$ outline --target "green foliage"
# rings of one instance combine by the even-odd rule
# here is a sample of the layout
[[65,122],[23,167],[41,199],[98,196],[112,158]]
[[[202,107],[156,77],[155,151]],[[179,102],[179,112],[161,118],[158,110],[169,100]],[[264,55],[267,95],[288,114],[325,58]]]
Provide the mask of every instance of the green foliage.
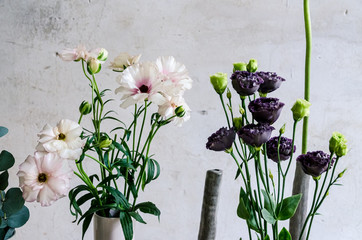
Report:
[[5,135],[8,133],[8,129],[6,127],[0,126],[0,137],[6,136]]
[[15,162],[15,160],[12,154],[5,150],[3,150],[0,154],[0,171],[4,171],[7,170],[13,166]]
[[280,231],[279,236],[279,240],[292,240],[292,238],[290,234],[286,228],[284,228]]
[[278,204],[277,209],[277,216],[278,220],[286,220],[292,217],[294,214],[297,208],[302,196],[302,194],[298,194],[287,198],[283,199],[281,203]]

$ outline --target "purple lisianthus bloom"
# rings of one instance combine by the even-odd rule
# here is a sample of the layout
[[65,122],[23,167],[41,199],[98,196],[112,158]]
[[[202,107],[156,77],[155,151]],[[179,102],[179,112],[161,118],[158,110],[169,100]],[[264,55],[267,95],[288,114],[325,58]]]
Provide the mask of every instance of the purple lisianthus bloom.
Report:
[[[327,154],[322,151],[315,151],[313,152],[307,152],[307,154],[303,154],[299,156],[296,160],[301,163],[302,168],[305,173],[314,177],[318,177],[319,176],[327,170],[330,160],[330,155]],[[330,166],[332,166],[334,159],[332,159]]]
[[270,139],[271,135],[271,133],[275,128],[267,124],[256,124],[258,125],[252,124],[248,124],[243,127],[237,132],[239,137],[247,144],[255,147],[259,147]]
[[240,96],[248,96],[253,94],[258,90],[260,85],[264,82],[262,78],[260,77],[255,73],[250,72],[246,71],[236,71],[231,75],[232,85],[233,87]]
[[[283,161],[289,159],[292,153],[294,153],[296,149],[296,146],[293,147],[291,139],[285,137],[281,137],[280,141],[279,152],[279,156],[281,161]],[[279,137],[272,137],[266,144],[267,154],[268,158],[274,161],[274,162],[278,162],[278,141]]]
[[236,133],[235,132],[233,128],[229,129],[229,131],[226,127],[222,127],[208,138],[208,142],[206,144],[206,148],[210,150],[219,151],[223,151],[227,150],[231,148],[233,143],[234,143]]
[[264,82],[260,85],[260,87],[258,91],[265,94],[272,92],[279,88],[282,82],[286,80],[275,73],[273,72],[257,72],[257,75],[261,78],[262,78]]
[[276,98],[272,98],[260,97],[250,102],[248,107],[254,119],[259,123],[266,123],[270,125],[274,123],[278,118],[284,105],[285,104],[281,102]]

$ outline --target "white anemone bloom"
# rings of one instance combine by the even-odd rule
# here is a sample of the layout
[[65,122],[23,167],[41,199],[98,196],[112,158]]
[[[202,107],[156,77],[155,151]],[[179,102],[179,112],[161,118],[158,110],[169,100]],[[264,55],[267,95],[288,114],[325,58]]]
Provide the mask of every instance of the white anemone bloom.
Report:
[[63,119],[58,123],[56,127],[52,127],[47,123],[39,134],[39,143],[37,147],[37,151],[58,152],[61,157],[66,159],[73,160],[77,159],[81,154],[84,143],[85,142],[81,140],[80,136],[82,132],[82,127],[77,123],[67,119]]
[[69,166],[67,161],[63,159],[56,153],[35,152],[34,156],[28,156],[24,162],[20,164],[18,174],[20,187],[22,188],[24,201],[32,202],[35,201],[40,202],[42,206],[48,206],[60,198],[66,196],[70,187],[70,180],[72,176],[72,170]]
[[181,63],[177,62],[173,56],[169,56],[165,57],[160,57],[156,60],[156,64],[158,69],[162,76],[162,80],[164,88],[164,92],[168,95],[178,95],[182,94],[184,90],[191,89],[192,85],[192,79],[188,76],[188,72],[185,66]]
[[89,53],[84,45],[79,45],[77,48],[73,49],[68,48],[59,53],[58,54],[58,55],[62,60],[67,61],[77,61],[81,59],[82,59],[86,60]]
[[123,52],[125,53],[121,53],[113,60],[115,61],[111,62],[110,68],[111,68],[115,71],[123,71],[128,67],[133,65],[139,62],[141,55],[133,56],[130,55],[130,54]]
[[162,117],[166,118],[166,119],[175,115],[175,109],[180,106],[182,106],[185,112],[185,114],[181,117],[176,117],[172,119],[175,125],[180,126],[178,127],[182,126],[183,122],[184,122],[190,119],[190,114],[191,110],[187,104],[186,103],[183,97],[179,96],[166,96],[166,100],[163,105],[159,105],[158,112]]
[[117,80],[117,81],[121,86],[115,90],[115,93],[120,93],[123,95],[121,99],[122,100],[121,107],[126,108],[131,105],[142,102],[147,99],[152,102],[156,103],[158,105],[162,104],[165,101],[163,96],[160,94],[161,88],[161,82],[157,68],[154,63],[148,62],[144,62],[146,63],[132,65],[124,70],[121,75]]

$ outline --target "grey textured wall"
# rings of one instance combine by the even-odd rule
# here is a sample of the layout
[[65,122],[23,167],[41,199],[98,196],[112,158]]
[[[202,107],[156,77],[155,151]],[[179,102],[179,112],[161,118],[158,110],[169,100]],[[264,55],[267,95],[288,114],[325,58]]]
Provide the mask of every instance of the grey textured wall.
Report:
[[[186,65],[194,82],[193,89],[186,94],[186,100],[193,111],[190,121],[181,128],[169,126],[162,130],[152,149],[162,166],[161,177],[145,191],[143,198],[157,203],[162,212],[160,224],[154,217],[146,217],[147,225],[136,225],[136,239],[170,240],[197,239],[205,173],[207,169],[219,168],[224,171],[218,217],[217,239],[239,239],[240,235],[247,236],[244,222],[236,216],[237,199],[240,182],[233,180],[236,169],[232,160],[224,154],[206,151],[205,144],[208,136],[225,124],[220,104],[209,83],[209,75],[219,71],[231,73],[233,62],[257,58],[261,70],[275,71],[288,80],[273,96],[278,96],[286,105],[276,128],[288,121],[289,135],[291,131],[291,114],[289,110],[295,99],[303,96],[304,52],[304,33],[302,9],[302,1],[276,0],[271,1],[255,0],[183,0],[177,1],[155,0],[115,1],[85,0],[63,1],[41,0],[0,0],[0,48],[0,124],[9,128],[10,134],[0,140],[0,149],[6,149],[14,154],[17,166],[33,151],[37,140],[36,135],[46,122],[55,125],[60,118],[78,119],[77,105],[90,94],[86,81],[83,77],[79,65],[62,61],[55,56],[57,51],[83,43],[91,48],[104,47],[110,52],[110,59],[125,51],[134,54],[143,54],[142,60],[154,60],[157,56],[172,55]],[[342,181],[345,186],[332,189],[315,222],[312,239],[357,239],[362,228],[360,202],[362,190],[360,150],[362,125],[362,78],[362,4],[360,0],[321,0],[311,2],[313,30],[312,82],[309,150],[328,150],[328,140],[334,130],[344,133],[349,141],[350,154],[341,163],[341,167],[347,167],[348,171]],[[63,240],[80,239],[82,227],[71,223],[72,218],[68,211],[69,199],[64,198],[46,209],[35,203],[27,204],[31,213],[30,221],[17,232],[15,239],[40,239]],[[106,68],[101,75],[103,88],[116,88],[115,75]],[[18,185],[15,166],[10,172],[12,185]],[[92,239],[91,228],[85,239]]]

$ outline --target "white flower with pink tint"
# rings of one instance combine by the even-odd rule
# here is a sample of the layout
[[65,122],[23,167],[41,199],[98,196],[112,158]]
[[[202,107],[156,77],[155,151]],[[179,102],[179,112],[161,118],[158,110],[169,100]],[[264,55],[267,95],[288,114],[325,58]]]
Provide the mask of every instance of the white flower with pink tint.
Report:
[[68,48],[59,53],[58,54],[58,55],[62,60],[67,61],[78,61],[82,59],[87,60],[89,52],[87,51],[85,46],[83,45],[79,45],[77,48],[73,49]]
[[67,161],[55,153],[41,153],[37,152],[32,156],[28,156],[26,160],[19,166],[19,170],[17,174],[23,193],[23,197],[26,201],[31,202],[35,201],[40,202],[42,206],[48,206],[60,198],[66,196],[70,187],[70,180],[72,176],[72,170],[69,166]]
[[142,103],[146,99],[157,104],[157,105],[161,104],[165,101],[164,97],[160,94],[161,88],[161,83],[159,73],[155,64],[150,62],[144,62],[146,63],[132,65],[124,70],[121,75],[117,80],[117,81],[121,86],[115,90],[115,93],[120,93],[123,95],[121,99],[122,100],[121,107],[126,108],[131,105],[138,103]]
[[118,71],[120,72],[124,71],[127,67],[131,66],[139,62],[141,55],[133,56],[127,53],[121,53],[113,60],[115,61],[111,62],[110,69],[111,67],[114,71]]
[[81,154],[84,143],[85,142],[81,140],[80,136],[82,132],[82,127],[77,123],[67,119],[63,119],[58,123],[56,127],[52,127],[47,123],[39,134],[39,143],[37,147],[37,151],[53,152],[57,152],[62,157],[70,160],[74,160],[78,158]]
[[185,66],[181,63],[177,62],[173,56],[169,56],[165,57],[160,57],[156,60],[156,64],[158,69],[161,74],[164,88],[164,92],[168,95],[182,95],[184,90],[191,89],[192,85],[192,79],[188,76],[188,72]]
[[173,118],[172,121],[176,124],[174,125],[180,126],[186,121],[190,119],[190,114],[191,110],[187,104],[186,103],[183,97],[179,96],[166,96],[166,101],[161,105],[159,105],[158,112],[161,116],[167,119],[171,117],[176,114],[175,113],[176,108],[180,107],[181,105],[184,110],[184,112],[183,116]]

